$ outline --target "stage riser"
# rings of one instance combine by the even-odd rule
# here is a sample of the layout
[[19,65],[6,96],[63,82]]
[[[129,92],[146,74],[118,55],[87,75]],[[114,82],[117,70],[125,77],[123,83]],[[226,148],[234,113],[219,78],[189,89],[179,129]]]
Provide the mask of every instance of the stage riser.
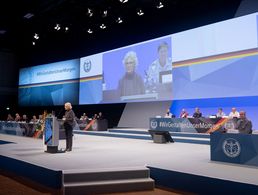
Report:
[[[147,140],[152,140],[151,136],[149,135],[144,135],[138,134],[140,135],[133,134],[135,135],[125,134],[120,133],[116,134],[107,132],[101,133],[103,132],[85,131],[74,131],[75,134],[81,134],[97,136],[113,137],[120,138],[138,139]],[[173,140],[176,142],[184,143],[199,144],[204,144],[208,145],[210,144],[210,140],[206,138],[203,138],[203,140],[188,139],[178,138],[177,137],[172,135]],[[183,137],[183,135],[180,135],[180,137]]]
[[133,170],[133,169],[129,170],[125,168],[124,170],[108,170],[110,171],[101,170],[98,172],[86,172],[82,170],[80,172],[64,171],[63,176],[64,181],[63,184],[63,188],[66,195],[73,194],[96,194],[103,193],[126,192],[133,191],[150,190],[154,190],[154,181],[150,178],[149,169],[147,168],[137,169]]
[[48,187],[54,189],[58,189],[58,190],[62,188],[62,171],[60,170],[53,170],[30,163],[19,160],[13,158],[0,155],[0,169],[1,169],[8,172],[13,173],[22,177],[24,177],[40,184]]
[[205,194],[214,195],[230,194],[239,195],[247,194],[250,195],[258,195],[258,186],[254,185],[237,182],[220,179],[196,175],[180,172],[162,169],[153,167],[149,167],[151,176],[155,181],[155,185],[160,187],[164,187],[167,189],[172,188],[170,189],[191,192],[195,194],[200,194],[207,195]]
[[153,190],[154,188],[154,181],[151,179],[136,179],[134,180],[126,180],[117,182],[103,183],[97,183],[89,185],[75,186],[65,186],[64,189],[64,194],[67,195],[75,195],[98,194],[108,193],[123,192],[142,191],[149,190]]
[[[195,133],[197,134],[190,133],[192,134],[184,133],[170,132],[171,135],[174,136],[186,137],[201,138],[210,138],[210,135],[208,134],[203,134]],[[134,134],[149,135],[149,132],[147,131],[143,131],[127,130],[123,130],[109,129],[109,132],[114,133],[119,133]]]
[[99,181],[99,180],[103,181],[114,180],[131,179],[144,178],[148,178],[149,176],[149,169],[144,169],[146,170],[133,170],[123,171],[103,172],[93,172],[69,173],[64,173],[64,183],[75,182],[86,182]]

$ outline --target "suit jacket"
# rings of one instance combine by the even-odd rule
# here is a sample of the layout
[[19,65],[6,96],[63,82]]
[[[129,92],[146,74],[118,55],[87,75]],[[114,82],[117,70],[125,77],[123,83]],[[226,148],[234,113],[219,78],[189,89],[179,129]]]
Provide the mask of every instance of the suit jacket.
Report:
[[71,110],[67,110],[65,113],[65,117],[64,115],[65,118],[64,125],[67,125],[74,126],[75,115],[72,109]]
[[252,122],[250,120],[246,119],[240,119],[237,121],[236,128],[237,129],[239,130],[239,133],[250,134],[252,133]]

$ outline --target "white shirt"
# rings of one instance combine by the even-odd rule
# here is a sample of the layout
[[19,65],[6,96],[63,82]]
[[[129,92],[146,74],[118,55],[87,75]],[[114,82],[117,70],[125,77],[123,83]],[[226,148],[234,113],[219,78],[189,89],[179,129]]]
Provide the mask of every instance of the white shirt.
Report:
[[152,82],[157,83],[159,82],[159,73],[165,71],[172,70],[172,62],[171,58],[169,58],[166,60],[166,64],[163,66],[160,65],[159,60],[160,59],[155,60],[150,66],[148,70],[148,75],[150,80],[152,80]]
[[229,117],[230,119],[235,118],[233,117],[239,118],[239,112],[235,111],[237,112],[232,113],[234,112],[230,112]]

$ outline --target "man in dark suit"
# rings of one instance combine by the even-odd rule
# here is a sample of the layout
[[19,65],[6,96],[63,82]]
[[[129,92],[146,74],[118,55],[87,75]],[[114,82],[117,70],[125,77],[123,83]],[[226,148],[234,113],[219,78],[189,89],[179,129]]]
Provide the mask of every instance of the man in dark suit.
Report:
[[197,107],[196,106],[195,111],[193,115],[193,118],[201,118],[202,117],[202,113],[201,113],[199,108]]
[[72,144],[73,128],[74,124],[75,116],[74,112],[73,112],[71,103],[67,102],[64,107],[65,107],[66,113],[65,111],[64,121],[64,125],[66,137],[66,150],[67,152],[72,151]]
[[236,129],[240,130],[239,131],[239,133],[250,134],[252,133],[252,122],[246,118],[246,114],[245,111],[240,111],[239,114],[240,118],[237,120]]

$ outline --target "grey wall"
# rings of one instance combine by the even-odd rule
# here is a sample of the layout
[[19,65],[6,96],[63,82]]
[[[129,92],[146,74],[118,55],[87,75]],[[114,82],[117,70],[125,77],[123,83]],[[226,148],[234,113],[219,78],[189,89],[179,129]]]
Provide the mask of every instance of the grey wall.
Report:
[[237,11],[236,12],[235,17],[238,17],[249,14],[256,12],[258,12],[258,0],[242,0],[242,1]]
[[125,107],[117,127],[123,127],[142,128],[149,128],[149,118],[151,117],[160,116],[164,116],[166,111],[170,106],[172,102],[172,99],[171,101],[153,102],[131,103],[127,103]]

